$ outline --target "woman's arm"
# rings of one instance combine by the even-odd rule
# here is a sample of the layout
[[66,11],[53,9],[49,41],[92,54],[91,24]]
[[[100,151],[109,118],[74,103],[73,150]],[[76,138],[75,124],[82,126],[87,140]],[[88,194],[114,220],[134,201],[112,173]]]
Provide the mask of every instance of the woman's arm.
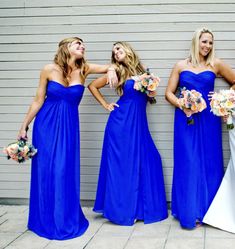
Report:
[[178,63],[177,63],[172,70],[168,83],[165,93],[166,100],[173,105],[180,108],[182,107],[179,104],[178,99],[175,95],[175,93],[177,89],[179,78],[180,69]]
[[116,86],[118,84],[118,80],[117,75],[115,70],[115,66],[111,64],[104,65],[92,64],[88,64],[88,71],[87,69],[86,75],[90,74],[107,73],[106,82],[107,85],[109,83],[111,88]]
[[217,58],[215,62],[215,66],[217,70],[217,74],[221,75],[227,82],[233,85],[235,82],[235,72],[230,66],[220,59]]
[[88,87],[88,88],[92,94],[96,99],[105,109],[110,111],[114,110],[114,106],[119,107],[116,103],[112,103],[108,104],[105,100],[101,93],[100,93],[99,89],[105,86],[107,81],[107,75],[105,75],[101,77],[97,79],[96,79],[89,84]]
[[36,94],[32,103],[30,107],[22,124],[18,134],[18,139],[23,138],[27,139],[27,132],[28,126],[34,118],[40,109],[43,104],[45,99],[47,82],[48,76],[48,70],[46,65],[42,71],[41,70],[40,76],[40,80],[38,88]]

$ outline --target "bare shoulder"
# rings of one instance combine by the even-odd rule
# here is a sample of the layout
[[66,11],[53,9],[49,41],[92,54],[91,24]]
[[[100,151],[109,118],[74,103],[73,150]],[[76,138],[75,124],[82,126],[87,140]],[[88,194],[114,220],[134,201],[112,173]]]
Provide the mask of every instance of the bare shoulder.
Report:
[[217,67],[221,66],[222,65],[226,63],[221,59],[219,58],[215,58],[214,61],[214,66]]
[[47,78],[48,79],[50,79],[54,77],[52,76],[59,73],[60,74],[61,74],[61,70],[59,66],[53,63],[49,64],[44,65],[44,66],[41,71],[41,76],[43,76]]
[[53,63],[49,64],[46,64],[42,69],[42,71],[45,71],[50,72],[54,70],[58,70],[59,68],[59,66]]
[[182,71],[187,67],[188,61],[186,58],[185,60],[181,60],[177,62],[174,66],[174,71],[175,71],[179,73]]

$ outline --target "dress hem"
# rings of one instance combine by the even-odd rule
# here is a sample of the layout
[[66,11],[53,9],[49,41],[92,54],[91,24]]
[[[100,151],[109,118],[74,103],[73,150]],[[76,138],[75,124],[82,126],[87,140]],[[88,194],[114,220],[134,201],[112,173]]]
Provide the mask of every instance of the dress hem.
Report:
[[34,233],[41,237],[46,238],[50,240],[66,240],[75,238],[80,236],[84,234],[89,226],[89,222],[87,220],[87,223],[78,233],[71,236],[65,236],[61,238],[59,238],[55,236],[50,236],[46,235],[43,233],[37,231],[36,229],[32,228],[28,225],[28,230],[29,230]]
[[121,222],[111,218],[106,215],[103,210],[99,210],[93,209],[94,212],[104,215],[102,216],[107,219],[113,223],[118,225],[125,226],[130,226],[134,225],[135,221],[138,220],[144,221],[142,222],[145,224],[150,224],[152,223],[161,221],[167,218],[168,216],[168,214],[164,215],[161,217],[150,219],[139,219],[136,217],[133,221],[129,222]]

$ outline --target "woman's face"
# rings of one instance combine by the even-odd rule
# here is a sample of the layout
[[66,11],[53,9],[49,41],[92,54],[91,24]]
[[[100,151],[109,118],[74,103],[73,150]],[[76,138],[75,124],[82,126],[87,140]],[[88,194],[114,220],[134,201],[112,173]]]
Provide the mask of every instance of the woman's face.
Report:
[[120,44],[116,44],[115,46],[114,44],[113,51],[112,49],[113,55],[114,57],[117,62],[123,62],[125,60],[126,54],[126,53],[123,48]]
[[211,34],[209,33],[203,33],[200,38],[199,41],[199,54],[203,56],[204,57],[205,57],[209,54],[213,47],[213,38]]
[[68,49],[71,55],[71,56],[75,56],[78,60],[79,59],[83,58],[85,52],[85,48],[84,43],[78,40],[76,40],[74,41],[68,45]]

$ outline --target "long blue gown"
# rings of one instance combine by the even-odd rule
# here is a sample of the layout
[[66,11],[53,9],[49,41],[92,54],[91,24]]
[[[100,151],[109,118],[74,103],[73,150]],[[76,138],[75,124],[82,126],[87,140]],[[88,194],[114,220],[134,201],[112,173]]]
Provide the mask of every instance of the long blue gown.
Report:
[[136,220],[144,220],[144,223],[150,223],[162,220],[167,217],[167,210],[161,159],[150,134],[147,121],[146,111],[147,97],[144,93],[134,90],[134,80],[130,79],[124,83],[124,93],[117,102],[119,107],[110,113],[105,132],[98,185],[94,211],[101,213],[112,222],[121,225],[132,225]]
[[28,228],[40,236],[50,239],[64,240],[76,237],[82,235],[86,230],[88,226],[88,222],[84,216],[80,204],[80,146],[79,127],[78,106],[84,93],[84,86],[79,84],[68,87],[65,87],[57,82],[49,80],[47,88],[47,97],[42,107],[36,117],[33,130],[33,143],[38,150],[32,161],[31,174],[30,206],[29,213]]
[[179,86],[190,90],[195,89],[201,93],[207,104],[207,108],[200,113],[193,114],[194,121],[194,125],[187,125],[187,118],[183,111],[178,108],[175,111],[174,134],[174,168],[172,194],[172,215],[179,220],[182,227],[190,229],[196,227],[196,221],[201,222],[213,199],[217,191],[223,176],[222,134],[221,131],[221,120],[210,112],[208,93],[214,89],[214,83],[216,76],[214,72],[208,70],[200,73],[194,73],[190,71],[183,71],[180,73]]

